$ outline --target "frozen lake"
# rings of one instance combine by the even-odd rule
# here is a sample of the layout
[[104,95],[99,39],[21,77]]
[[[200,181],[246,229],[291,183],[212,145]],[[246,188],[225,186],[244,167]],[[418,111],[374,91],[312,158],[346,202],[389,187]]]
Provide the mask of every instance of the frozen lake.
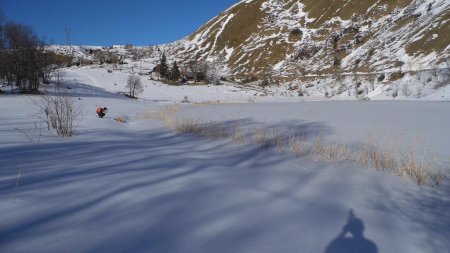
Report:
[[297,131],[301,128],[306,129],[312,134],[311,138],[319,136],[327,139],[344,141],[350,144],[358,142],[374,142],[379,145],[391,144],[400,146],[406,150],[414,149],[421,152],[425,152],[430,156],[437,156],[442,162],[450,158],[450,102],[384,101],[332,101],[326,102],[292,102],[236,104],[220,104],[208,106],[190,106],[183,109],[179,114],[180,116],[217,122],[228,121],[237,121],[258,128],[265,127],[278,128],[284,131]]

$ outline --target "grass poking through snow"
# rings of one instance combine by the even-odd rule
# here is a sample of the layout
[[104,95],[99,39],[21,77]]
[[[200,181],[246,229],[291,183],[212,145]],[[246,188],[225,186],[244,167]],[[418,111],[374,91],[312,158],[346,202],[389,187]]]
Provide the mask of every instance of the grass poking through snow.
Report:
[[431,182],[438,185],[445,177],[444,173],[437,169],[431,159],[425,159],[425,154],[421,155],[415,152],[411,152],[406,155],[400,153],[399,148],[396,148],[392,143],[384,145],[378,145],[378,147],[369,141],[357,146],[351,146],[338,142],[326,142],[321,137],[316,138],[314,142],[306,141],[305,136],[297,136],[291,135],[286,138],[281,132],[264,128],[259,129],[252,134],[247,134],[238,122],[235,126],[227,126],[223,123],[203,122],[199,120],[183,118],[175,118],[172,114],[178,111],[178,106],[167,108],[163,111],[152,115],[152,118],[162,120],[172,129],[179,134],[189,134],[216,139],[221,138],[231,138],[233,143],[240,145],[247,144],[252,144],[257,145],[264,149],[276,148],[281,152],[289,153],[297,157],[311,157],[315,159],[327,161],[349,161],[357,163],[366,168],[372,168],[387,173],[399,176],[406,176],[418,184],[423,185]]

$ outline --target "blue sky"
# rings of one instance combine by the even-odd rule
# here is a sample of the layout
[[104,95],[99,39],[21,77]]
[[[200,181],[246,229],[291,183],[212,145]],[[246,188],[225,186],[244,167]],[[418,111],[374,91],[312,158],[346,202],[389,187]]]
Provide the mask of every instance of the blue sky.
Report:
[[238,2],[238,0],[0,0],[0,7],[9,20],[31,25],[39,36],[52,39],[54,44],[66,44],[67,39],[65,28],[71,28],[70,36],[71,44],[78,45],[98,45],[107,46],[115,44],[153,45],[171,42],[188,35],[193,32],[203,24],[230,6]]

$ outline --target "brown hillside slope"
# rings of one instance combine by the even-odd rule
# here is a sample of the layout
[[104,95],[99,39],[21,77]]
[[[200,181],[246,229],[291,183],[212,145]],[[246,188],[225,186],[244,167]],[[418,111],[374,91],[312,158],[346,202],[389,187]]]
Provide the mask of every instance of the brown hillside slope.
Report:
[[407,66],[411,69],[422,69],[432,65],[441,63],[450,56],[450,22],[450,2],[445,0],[369,0],[365,1],[353,0],[243,0],[222,13],[188,37],[173,44],[174,53],[184,60],[206,60],[224,63],[226,73],[237,78],[246,78],[254,76],[262,78],[294,79],[302,75],[326,75],[344,72],[373,72],[397,69],[401,66]]

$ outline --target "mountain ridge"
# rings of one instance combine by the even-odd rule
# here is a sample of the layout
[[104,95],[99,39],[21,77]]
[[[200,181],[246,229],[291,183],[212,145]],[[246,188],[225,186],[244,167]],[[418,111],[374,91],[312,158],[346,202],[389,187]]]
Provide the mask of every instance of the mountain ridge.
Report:
[[173,53],[184,60],[192,59],[218,61],[226,65],[230,74],[237,77],[256,75],[265,78],[272,76],[287,80],[299,75],[308,75],[335,74],[341,72],[362,72],[367,73],[398,69],[402,67],[417,70],[433,65],[442,65],[449,56],[450,48],[449,26],[450,12],[450,4],[443,0],[438,1],[428,0],[389,1],[377,0],[362,1],[350,0],[327,1],[257,0],[244,0],[234,5],[210,21],[186,38],[171,44]]
[[187,69],[195,63],[207,63],[212,71],[223,79],[249,87],[263,86],[269,94],[281,93],[287,96],[308,96],[338,99],[350,97],[360,99],[405,99],[426,97],[432,94],[444,100],[447,96],[446,88],[450,82],[450,2],[443,0],[401,0],[397,1],[379,0],[358,1],[354,0],[294,0],[242,0],[206,23],[190,35],[180,40],[163,45],[143,47],[124,46],[104,47],[63,47],[54,46],[52,50],[64,54],[68,53],[89,63],[112,63],[123,62],[132,64],[130,70],[138,69],[148,73],[157,64],[162,53],[166,53],[169,62],[176,61]]

